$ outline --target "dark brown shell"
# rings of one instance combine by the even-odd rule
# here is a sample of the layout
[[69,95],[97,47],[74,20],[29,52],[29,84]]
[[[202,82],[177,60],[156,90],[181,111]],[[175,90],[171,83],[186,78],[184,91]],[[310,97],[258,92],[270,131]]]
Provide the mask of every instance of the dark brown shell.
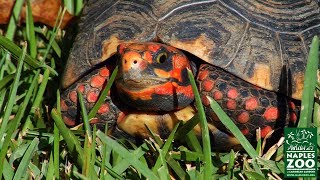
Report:
[[207,62],[222,68],[231,73],[251,83],[266,89],[281,92],[299,100],[302,94],[304,74],[309,46],[313,36],[320,35],[320,19],[319,6],[317,0],[255,0],[234,0],[174,1],[148,1],[144,0],[118,1],[101,0],[88,4],[84,11],[81,27],[66,67],[63,83],[64,88],[69,86],[82,76],[95,65],[107,59],[116,52],[117,45],[122,42],[134,42],[157,41],[185,50],[197,56]]

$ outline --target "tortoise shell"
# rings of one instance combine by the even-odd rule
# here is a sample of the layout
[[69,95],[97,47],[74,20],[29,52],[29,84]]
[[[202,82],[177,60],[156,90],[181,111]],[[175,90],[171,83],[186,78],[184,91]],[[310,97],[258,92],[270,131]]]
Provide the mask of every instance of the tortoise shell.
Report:
[[213,65],[220,67],[246,81],[265,89],[279,92],[296,99],[301,99],[303,87],[304,74],[309,46],[314,35],[320,35],[320,20],[319,5],[316,0],[305,1],[301,0],[272,0],[268,1],[248,0],[214,0],[192,1],[188,0],[174,1],[152,1],[148,0],[126,1],[111,1],[102,0],[89,2],[85,10],[80,30],[67,64],[62,86],[66,88],[85,75],[95,65],[106,60],[114,54],[118,45],[123,42],[141,42],[152,41],[164,43],[186,51]]

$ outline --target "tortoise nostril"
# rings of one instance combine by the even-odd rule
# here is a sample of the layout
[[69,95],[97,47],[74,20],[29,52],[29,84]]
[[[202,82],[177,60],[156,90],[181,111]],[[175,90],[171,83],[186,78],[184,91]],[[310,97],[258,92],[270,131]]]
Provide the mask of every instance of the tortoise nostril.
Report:
[[134,60],[134,64],[137,64],[137,60]]
[[124,62],[126,65],[127,61],[127,60],[125,60]]

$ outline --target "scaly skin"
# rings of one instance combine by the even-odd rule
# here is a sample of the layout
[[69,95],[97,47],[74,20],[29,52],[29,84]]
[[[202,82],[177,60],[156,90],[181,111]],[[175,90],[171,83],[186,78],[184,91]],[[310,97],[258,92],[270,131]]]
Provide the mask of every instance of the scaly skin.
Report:
[[[100,109],[97,116],[98,122],[102,123],[105,121],[117,122],[120,128],[124,131],[133,136],[148,137],[145,125],[146,123],[154,132],[158,132],[160,136],[165,137],[178,121],[174,112],[179,110],[181,114],[188,114],[188,116],[179,116],[179,119],[188,120],[193,116],[194,112],[190,115],[184,108],[192,103],[194,97],[191,90],[191,86],[187,77],[186,70],[191,68],[189,61],[185,55],[180,51],[172,47],[156,43],[135,43],[133,44],[123,44],[118,47],[118,52],[120,59],[118,63],[120,68],[118,75],[115,82],[115,88],[110,92],[110,97],[106,97],[106,101]],[[298,118],[298,113],[294,101],[282,95],[255,86],[217,67],[207,64],[202,64],[198,70],[197,81],[214,141],[213,145],[215,149],[222,149],[227,146],[231,147],[239,144],[229,133],[227,129],[222,125],[217,117],[210,108],[206,96],[209,96],[216,100],[225,111],[237,125],[245,136],[253,143],[255,140],[255,133],[257,128],[261,127],[261,136],[265,137],[271,130],[284,128],[289,122],[295,123]],[[61,106],[65,123],[72,126],[78,123],[73,119],[79,119],[79,110],[76,110],[76,89],[83,93],[88,109],[90,109],[96,101],[102,88],[106,83],[112,68],[105,66],[93,71],[71,87],[62,96]],[[200,130],[194,130],[200,135]]]

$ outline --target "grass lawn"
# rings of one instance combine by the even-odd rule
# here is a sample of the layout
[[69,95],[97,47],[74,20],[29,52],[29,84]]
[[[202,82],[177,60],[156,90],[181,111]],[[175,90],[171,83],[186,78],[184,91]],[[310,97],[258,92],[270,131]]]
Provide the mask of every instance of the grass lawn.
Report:
[[[283,146],[281,141],[270,148],[266,153],[262,153],[265,142],[259,140],[257,147],[252,147],[215,101],[211,100],[211,105],[221,120],[240,141],[244,149],[243,153],[231,151],[226,153],[211,152],[209,134],[200,98],[196,99],[199,118],[193,120],[200,122],[202,129],[202,140],[198,141],[195,134],[191,131],[188,123],[176,127],[167,140],[163,140],[155,135],[153,139],[148,139],[138,146],[124,139],[113,139],[105,135],[107,130],[102,131],[89,126],[88,113],[85,108],[82,108],[84,123],[83,129],[71,130],[64,125],[60,114],[59,101],[60,97],[59,86],[62,71],[70,46],[69,37],[65,37],[66,32],[58,28],[60,23],[58,19],[54,28],[33,22],[30,5],[27,9],[26,22],[20,25],[14,21],[16,13],[21,9],[22,4],[17,0],[10,23],[1,27],[0,40],[0,179],[70,179],[172,179],[280,179],[284,177]],[[305,80],[305,89],[302,102],[303,109],[298,126],[303,127],[318,127],[318,159],[319,161],[320,134],[320,111],[319,104],[313,100],[319,98],[320,83],[316,81],[316,74],[319,61],[318,57],[319,41],[316,37],[310,51]],[[65,6],[72,12],[78,14],[82,7],[82,3],[72,4],[73,1],[66,1]],[[186,145],[172,143],[176,137],[186,136]],[[66,9],[61,9],[60,16],[64,15]],[[81,104],[81,95],[78,95]]]

